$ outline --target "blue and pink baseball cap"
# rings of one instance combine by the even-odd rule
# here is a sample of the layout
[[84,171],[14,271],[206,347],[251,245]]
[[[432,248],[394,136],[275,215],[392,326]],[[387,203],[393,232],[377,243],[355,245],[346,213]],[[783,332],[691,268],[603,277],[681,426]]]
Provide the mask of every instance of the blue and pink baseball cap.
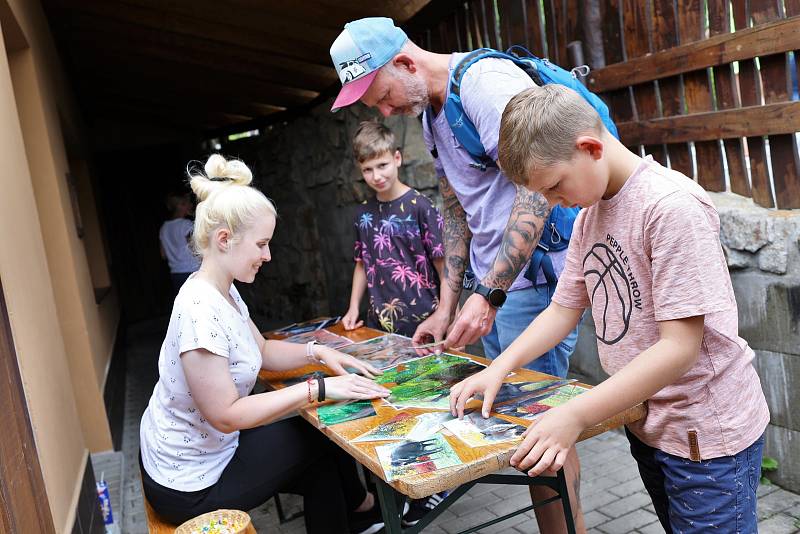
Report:
[[382,17],[372,17],[357,20],[346,24],[344,29],[331,46],[330,54],[338,75],[343,86],[332,106],[332,111],[348,106],[359,100],[368,89],[381,67],[388,63],[401,49],[408,39],[406,33],[394,25],[393,19]]

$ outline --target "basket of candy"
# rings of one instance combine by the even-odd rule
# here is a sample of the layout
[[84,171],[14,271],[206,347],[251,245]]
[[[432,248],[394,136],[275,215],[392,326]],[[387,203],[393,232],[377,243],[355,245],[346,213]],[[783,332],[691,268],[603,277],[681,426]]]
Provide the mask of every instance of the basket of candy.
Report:
[[175,534],[244,534],[250,523],[250,516],[243,511],[235,510],[221,509],[198,516],[182,524],[175,530]]

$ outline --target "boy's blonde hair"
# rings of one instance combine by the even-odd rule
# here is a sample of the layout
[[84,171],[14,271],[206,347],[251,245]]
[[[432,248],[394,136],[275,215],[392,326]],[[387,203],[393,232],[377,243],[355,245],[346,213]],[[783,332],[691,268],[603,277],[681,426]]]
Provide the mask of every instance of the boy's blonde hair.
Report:
[[592,106],[575,91],[559,84],[549,84],[544,86],[530,88],[514,96],[505,107],[501,122],[498,145],[498,160],[503,171],[512,182],[523,185],[527,184],[529,172],[538,168],[544,168],[571,160],[576,150],[575,141],[581,134],[590,133],[601,134],[604,128],[601,118]]
[[260,191],[250,186],[252,174],[249,168],[243,162],[236,160],[227,160],[219,154],[209,156],[202,173],[187,168],[191,187],[199,202],[196,208],[193,241],[195,251],[201,256],[208,247],[212,232],[219,228],[224,227],[230,231],[234,242],[240,237],[240,233],[257,217],[265,212],[274,217],[278,215],[272,202]]
[[359,125],[354,135],[352,143],[353,147],[353,155],[357,162],[360,163],[383,155],[388,152],[393,155],[397,149],[394,133],[385,125],[376,121],[363,121]]

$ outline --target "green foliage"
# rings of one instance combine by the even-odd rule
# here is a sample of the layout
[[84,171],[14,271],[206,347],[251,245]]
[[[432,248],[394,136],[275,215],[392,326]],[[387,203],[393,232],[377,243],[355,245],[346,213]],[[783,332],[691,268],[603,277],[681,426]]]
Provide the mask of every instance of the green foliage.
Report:
[[777,460],[771,457],[763,456],[761,465],[762,475],[761,479],[760,483],[764,485],[768,485],[772,483],[767,477],[763,475],[766,472],[776,471],[779,465]]

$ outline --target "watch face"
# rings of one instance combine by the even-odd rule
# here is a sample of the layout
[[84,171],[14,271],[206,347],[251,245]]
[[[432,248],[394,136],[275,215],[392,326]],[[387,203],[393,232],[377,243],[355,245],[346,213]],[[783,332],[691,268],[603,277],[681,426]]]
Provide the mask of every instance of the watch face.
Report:
[[501,289],[493,289],[489,292],[488,299],[490,304],[495,307],[501,307],[506,300],[507,296],[505,292]]

